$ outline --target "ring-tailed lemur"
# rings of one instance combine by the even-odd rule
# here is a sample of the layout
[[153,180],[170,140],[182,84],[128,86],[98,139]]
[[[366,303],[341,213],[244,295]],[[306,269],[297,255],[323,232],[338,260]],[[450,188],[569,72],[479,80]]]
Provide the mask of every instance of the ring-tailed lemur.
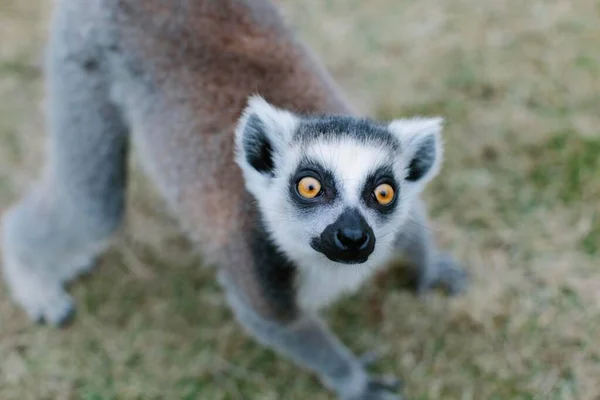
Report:
[[60,0],[53,17],[46,72],[48,100],[48,157],[41,181],[4,215],[2,223],[3,272],[14,300],[24,308],[30,318],[61,326],[73,313],[74,305],[63,285],[91,267],[120,223],[124,210],[128,140],[135,142],[145,167],[185,229],[199,245],[208,263],[219,266],[219,277],[238,320],[259,341],[314,372],[342,399],[395,399],[396,381],[372,377],[366,370],[367,360],[353,354],[331,333],[316,313],[344,293],[355,291],[374,272],[401,256],[420,271],[418,288],[421,292],[440,283],[457,293],[465,287],[466,273],[448,256],[440,255],[431,241],[418,192],[437,174],[442,154],[440,119],[400,119],[387,124],[357,117],[323,66],[285,26],[276,8],[266,0],[200,0],[193,2],[167,2],[159,0]]

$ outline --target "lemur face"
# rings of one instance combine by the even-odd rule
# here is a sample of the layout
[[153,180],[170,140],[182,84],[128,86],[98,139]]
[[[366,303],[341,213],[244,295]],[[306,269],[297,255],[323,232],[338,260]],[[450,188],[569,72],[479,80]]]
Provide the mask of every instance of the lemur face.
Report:
[[275,108],[258,97],[252,97],[236,131],[236,161],[243,171],[247,190],[256,198],[265,226],[275,244],[293,261],[300,266],[355,264],[374,266],[386,262],[391,255],[394,241],[410,221],[409,214],[411,201],[437,172],[442,153],[440,136],[441,119],[414,119],[398,120],[385,124],[349,116],[300,116]]

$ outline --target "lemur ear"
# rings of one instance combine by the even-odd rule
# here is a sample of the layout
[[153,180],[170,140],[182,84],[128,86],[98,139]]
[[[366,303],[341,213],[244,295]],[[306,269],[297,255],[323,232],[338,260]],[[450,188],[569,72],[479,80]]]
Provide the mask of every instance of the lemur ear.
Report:
[[272,106],[260,96],[251,96],[236,129],[236,156],[238,164],[244,169],[248,166],[260,174],[273,176],[277,157],[284,147],[289,141],[296,127],[296,117],[290,112]]
[[435,176],[439,171],[443,156],[443,145],[441,135],[443,123],[443,119],[438,117],[433,118],[422,118],[400,119],[392,121],[389,125],[389,129],[394,133],[401,142],[402,156],[404,163],[404,168],[406,168],[406,180],[414,183],[419,182],[424,184]]

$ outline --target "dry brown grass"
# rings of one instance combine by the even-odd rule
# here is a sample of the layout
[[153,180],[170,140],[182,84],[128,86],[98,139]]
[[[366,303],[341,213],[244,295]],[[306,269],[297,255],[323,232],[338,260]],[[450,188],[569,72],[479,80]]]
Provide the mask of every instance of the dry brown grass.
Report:
[[[595,0],[566,1],[388,0],[283,0],[287,15],[362,109],[378,117],[439,113],[447,118],[445,170],[427,192],[439,239],[467,262],[474,281],[467,296],[450,301],[436,294],[422,302],[398,290],[393,273],[329,312],[334,329],[356,351],[379,347],[388,351],[379,368],[405,377],[410,399],[600,399],[600,256],[600,51],[600,8]],[[315,380],[262,348],[240,332],[214,282],[212,272],[202,268],[142,176],[133,181],[126,229],[91,278],[72,286],[79,306],[77,323],[66,331],[31,326],[2,290],[0,294],[0,398],[5,399],[193,399],[330,399]],[[39,64],[50,3],[41,0],[0,0],[0,211],[23,192],[38,174],[43,134],[40,101],[43,95]]]

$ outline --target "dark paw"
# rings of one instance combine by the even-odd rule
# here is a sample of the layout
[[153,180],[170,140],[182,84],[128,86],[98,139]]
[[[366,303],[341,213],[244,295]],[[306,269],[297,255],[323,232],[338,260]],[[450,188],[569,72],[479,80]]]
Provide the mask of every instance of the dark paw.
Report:
[[48,325],[52,326],[56,328],[60,328],[64,329],[69,327],[74,321],[76,316],[76,309],[72,303],[68,304],[65,304],[63,309],[59,310],[56,310],[56,312],[46,315],[39,315],[35,320],[36,323],[40,325]]
[[367,388],[364,394],[360,399],[363,400],[400,400],[403,398],[399,393],[402,387],[401,381],[395,377],[391,376],[386,376],[382,377],[371,377],[367,385]]
[[[369,378],[364,390],[360,393],[347,399],[349,400],[402,400],[400,393],[403,385],[401,380],[393,376],[373,376]],[[366,368],[375,363],[380,357],[378,353],[373,350],[362,355],[359,359],[362,365]]]
[[402,395],[398,393],[401,388],[401,384],[399,380],[394,377],[370,377],[369,380],[361,393],[348,397],[344,398],[344,400],[403,400]]
[[71,326],[74,322],[76,318],[76,309],[73,305],[65,314],[63,314],[59,321],[58,321],[56,325],[58,328],[62,328],[65,329]]
[[440,289],[444,291],[450,296],[455,296],[464,293],[468,286],[469,282],[469,277],[467,271],[453,258],[443,254],[436,262],[432,276],[425,283],[424,281],[418,291],[422,293],[431,289]]

